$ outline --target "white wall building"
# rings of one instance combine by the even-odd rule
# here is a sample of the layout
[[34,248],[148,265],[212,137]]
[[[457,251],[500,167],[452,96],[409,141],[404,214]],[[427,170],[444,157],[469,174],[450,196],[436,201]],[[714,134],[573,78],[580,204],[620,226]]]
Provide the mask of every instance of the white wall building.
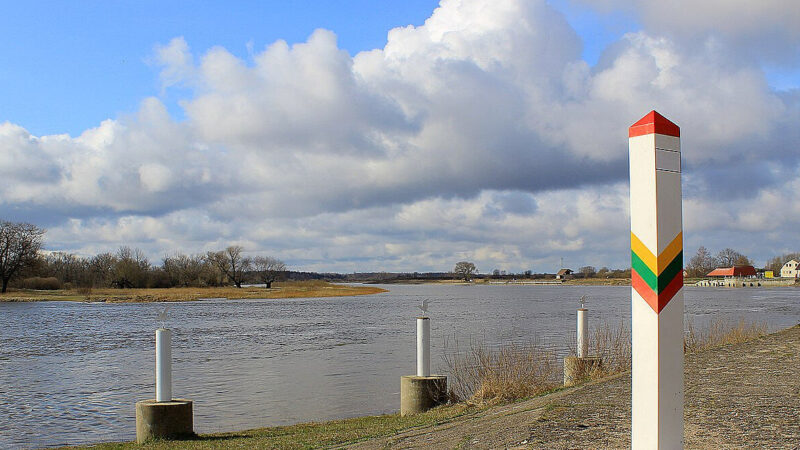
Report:
[[788,278],[796,278],[800,277],[800,262],[794,259],[789,261],[784,264],[780,271],[780,276]]

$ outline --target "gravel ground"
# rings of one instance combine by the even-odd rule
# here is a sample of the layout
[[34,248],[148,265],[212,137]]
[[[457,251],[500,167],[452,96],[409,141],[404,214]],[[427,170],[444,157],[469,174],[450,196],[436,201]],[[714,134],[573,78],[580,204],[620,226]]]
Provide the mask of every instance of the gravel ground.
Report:
[[[734,449],[749,448],[800,449],[800,325],[746,343],[721,347],[687,356],[685,364],[685,447],[696,449]],[[392,437],[363,442],[351,447],[362,449],[385,448],[462,448],[466,449],[501,448],[544,448],[551,449],[630,448],[630,373],[610,378],[585,384],[534,399],[494,408],[438,425],[407,431]]]

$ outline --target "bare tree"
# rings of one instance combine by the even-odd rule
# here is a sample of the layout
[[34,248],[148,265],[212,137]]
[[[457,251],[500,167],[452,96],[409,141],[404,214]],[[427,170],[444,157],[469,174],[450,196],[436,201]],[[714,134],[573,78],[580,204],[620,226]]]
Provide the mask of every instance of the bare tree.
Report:
[[766,265],[766,270],[771,270],[775,273],[778,274],[784,265],[784,264],[791,260],[796,260],[800,261],[800,252],[795,252],[793,253],[789,253],[774,257],[769,260]]
[[69,253],[63,252],[54,252],[46,255],[42,260],[42,266],[39,273],[43,276],[48,276],[56,278],[63,285],[67,288],[72,287],[93,287],[95,283],[95,276],[92,270],[92,260]]
[[89,260],[89,269],[92,285],[107,287],[111,285],[114,268],[117,262],[117,258],[112,254],[107,252],[96,255]]
[[471,262],[466,261],[463,261],[456,263],[453,272],[461,278],[468,282],[470,281],[472,276],[476,271],[476,266]]
[[749,258],[742,254],[730,248],[726,248],[718,253],[716,258],[716,262],[718,267],[731,267],[737,265],[751,265]]
[[244,281],[244,273],[251,269],[252,261],[249,257],[242,256],[243,248],[240,246],[229,246],[224,250],[216,252],[208,252],[206,256],[206,260],[218,269],[239,289]]
[[202,284],[203,273],[205,268],[203,257],[198,255],[188,255],[177,253],[175,255],[164,257],[162,267],[169,277],[170,281],[173,285],[188,287],[189,286],[198,286]]
[[27,268],[36,263],[38,252],[42,247],[45,230],[28,223],[16,223],[4,221],[0,221],[0,278],[2,282],[1,292],[5,293],[9,282]]
[[119,288],[142,288],[147,286],[148,279],[150,268],[150,262],[139,248],[132,249],[126,246],[119,248],[115,260],[115,264],[112,271],[112,284]]
[[286,270],[286,265],[281,261],[275,258],[267,256],[268,257],[258,256],[253,259],[253,267],[257,274],[259,281],[263,282],[267,289],[271,288],[271,284],[284,274]]
[[593,266],[584,266],[579,268],[579,273],[580,273],[584,275],[584,277],[590,278],[595,276],[597,272],[596,268]]
[[704,276],[714,269],[715,261],[708,250],[703,246],[698,248],[698,249],[696,254],[689,261],[686,268],[689,276],[694,277],[702,277]]

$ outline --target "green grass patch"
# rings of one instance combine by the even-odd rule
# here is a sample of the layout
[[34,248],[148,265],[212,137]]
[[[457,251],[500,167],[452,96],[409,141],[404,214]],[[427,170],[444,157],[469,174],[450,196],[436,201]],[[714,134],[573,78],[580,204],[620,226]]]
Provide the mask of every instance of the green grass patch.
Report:
[[402,417],[398,414],[363,417],[319,423],[307,423],[287,426],[264,428],[235,432],[200,435],[194,439],[175,441],[152,441],[140,446],[134,442],[101,444],[83,447],[69,447],[101,450],[122,449],[225,449],[232,448],[255,449],[311,449],[350,444],[369,439],[392,436],[409,429],[441,424],[459,417],[479,412],[486,409],[460,404],[439,407],[425,413],[411,416]]

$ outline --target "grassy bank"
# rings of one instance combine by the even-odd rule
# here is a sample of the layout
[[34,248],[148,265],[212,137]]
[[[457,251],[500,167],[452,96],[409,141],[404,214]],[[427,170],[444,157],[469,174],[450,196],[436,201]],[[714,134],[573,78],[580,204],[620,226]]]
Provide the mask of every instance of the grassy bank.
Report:
[[350,444],[375,438],[392,436],[402,431],[419,427],[443,424],[481,411],[487,408],[457,404],[439,407],[425,413],[412,416],[402,417],[398,414],[362,417],[319,423],[307,423],[288,426],[265,428],[234,432],[201,435],[194,439],[181,441],[153,441],[140,446],[134,442],[101,444],[77,448],[96,449],[191,449],[254,448],[300,449],[319,448]]
[[114,289],[110,288],[83,290],[70,289],[66,290],[15,290],[0,294],[0,301],[11,302],[52,301],[124,302],[167,302],[190,301],[209,298],[245,299],[252,298],[263,299],[330,297],[373,294],[387,291],[380,288],[369,286],[353,286],[329,283],[322,281],[304,281],[302,282],[293,282],[275,283],[271,289],[256,287],[246,287],[240,288],[228,287],[182,288],[148,289]]

